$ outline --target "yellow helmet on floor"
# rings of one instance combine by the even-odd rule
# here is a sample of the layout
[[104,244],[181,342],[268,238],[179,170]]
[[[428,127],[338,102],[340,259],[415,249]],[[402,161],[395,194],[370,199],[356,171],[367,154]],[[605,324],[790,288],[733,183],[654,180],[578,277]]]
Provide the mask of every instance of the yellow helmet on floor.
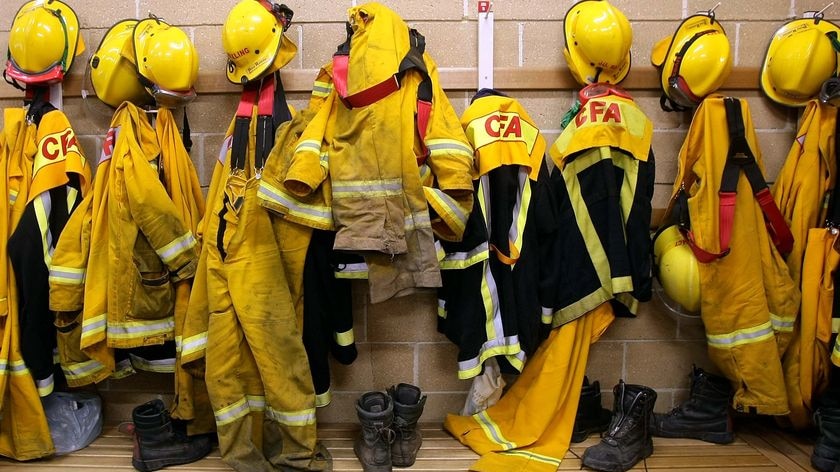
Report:
[[156,17],[152,17],[138,22],[134,29],[133,38],[133,48],[137,70],[140,80],[160,105],[170,107],[183,105],[196,97],[194,86],[198,76],[199,60],[195,47],[188,35],[181,29],[171,25]]
[[125,101],[140,105],[151,101],[151,97],[139,79],[134,61],[133,46],[133,33],[138,20],[128,19],[119,22],[112,26],[107,32],[89,61],[91,83],[98,99],[115,108]]
[[243,84],[260,78],[279,69],[291,61],[296,52],[296,46],[284,33],[291,23],[293,12],[286,5],[273,3],[267,0],[241,0],[229,13],[223,25],[222,38],[223,48],[228,57],[227,66],[227,77],[230,82],[237,84]]
[[777,30],[769,44],[761,71],[760,84],[762,90],[768,97],[779,104],[795,107],[803,106],[811,99],[817,96],[823,83],[831,77],[836,77],[840,71],[840,62],[837,57],[840,46],[837,40],[840,29],[836,24],[824,19],[804,18],[790,21]]
[[18,11],[13,21],[9,36],[6,70],[4,74],[7,78],[32,85],[45,85],[60,82],[69,70],[75,57],[81,54],[85,49],[84,41],[79,33],[79,21],[73,9],[59,0],[33,0],[24,4]]
[[652,51],[651,62],[660,71],[660,86],[666,97],[681,107],[697,107],[703,98],[719,89],[728,77],[732,68],[733,60],[729,41],[721,24],[715,18],[713,13],[703,13],[690,16],[681,23],[674,34],[657,42]]
[[678,303],[686,310],[692,313],[698,313],[700,309],[700,285],[699,264],[687,242],[679,230],[678,225],[672,225],[659,232],[655,237],[653,244],[654,256],[654,264],[657,278],[665,293],[670,299]]
[[599,82],[617,84],[625,78],[629,70],[631,62],[630,50],[632,42],[632,30],[629,22],[624,14],[605,0],[584,0],[575,4],[567,11],[564,21],[565,42],[564,55],[573,77],[582,85]]

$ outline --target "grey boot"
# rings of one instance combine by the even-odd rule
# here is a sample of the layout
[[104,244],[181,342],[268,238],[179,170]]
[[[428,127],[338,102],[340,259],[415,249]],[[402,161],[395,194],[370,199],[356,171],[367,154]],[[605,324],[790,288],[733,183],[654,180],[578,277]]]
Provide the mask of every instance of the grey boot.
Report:
[[174,426],[168,411],[161,400],[157,399],[134,408],[132,415],[134,427],[134,450],[131,464],[138,470],[145,472],[154,471],[168,466],[191,463],[201,459],[209,453],[212,447],[210,439],[207,435],[201,435],[188,437],[185,431],[181,431]]
[[693,367],[691,376],[691,392],[688,399],[676,407],[669,414],[655,414],[651,427],[654,436],[673,438],[692,438],[714,443],[724,444],[731,443],[734,439],[732,421],[729,411],[732,389],[728,379],[708,373],[697,367]]
[[811,462],[814,468],[822,472],[830,472],[840,470],[840,408],[834,407],[820,406],[814,414],[814,419],[819,431],[811,457]]
[[388,389],[388,394],[394,402],[394,430],[396,434],[391,449],[391,457],[393,466],[400,467],[409,467],[413,465],[416,459],[416,455],[422,444],[422,435],[417,425],[425,404],[426,396],[422,396],[419,388],[409,384],[401,383]]
[[389,396],[381,392],[367,392],[360,397],[356,405],[357,414],[362,428],[359,436],[354,443],[354,452],[361,463],[365,472],[388,472],[392,470],[391,451],[391,444],[394,440],[395,433],[391,428],[394,417],[393,404]]
[[657,395],[655,391],[646,386],[627,384],[621,381],[614,388],[615,399],[612,420],[600,443],[586,449],[582,459],[582,464],[587,467],[604,472],[622,472],[631,468],[639,461],[650,456],[653,451],[653,445],[649,428],[649,422]]

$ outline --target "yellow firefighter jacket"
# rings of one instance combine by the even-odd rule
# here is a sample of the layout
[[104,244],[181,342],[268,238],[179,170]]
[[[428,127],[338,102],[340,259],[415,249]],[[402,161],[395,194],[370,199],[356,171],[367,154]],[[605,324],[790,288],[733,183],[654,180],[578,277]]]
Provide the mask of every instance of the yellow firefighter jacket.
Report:
[[[472,207],[473,187],[471,177],[473,154],[455,113],[439,85],[436,67],[429,55],[411,47],[410,38],[418,38],[394,12],[379,4],[371,3],[348,10],[353,31],[349,41],[345,97],[337,91],[334,69],[331,86],[320,84],[316,90],[330,94],[301,137],[285,181],[286,190],[302,197],[316,190],[327,177],[331,183],[332,215],[337,233],[334,249],[363,253],[370,268],[369,280],[371,300],[375,303],[425,287],[439,287],[441,282],[433,241],[433,225],[439,236],[455,240],[462,236],[465,225],[446,225],[457,218],[464,222]],[[402,75],[399,89],[372,103],[348,109],[345,99],[395,78],[402,61],[411,51],[431,80],[431,110],[423,141],[419,139],[415,114],[418,110],[418,88],[425,79],[418,63]],[[426,191],[419,176],[425,149],[429,152],[425,161],[432,173],[438,193]],[[327,143],[329,174],[321,163],[322,143]]]
[[[771,415],[781,415],[789,412],[780,359],[782,349],[780,333],[784,334],[795,317],[799,306],[800,292],[790,277],[787,266],[768,235],[763,213],[743,172],[738,177],[736,200],[729,255],[700,265],[701,313],[705,328],[710,358],[731,382],[736,391],[732,404],[736,410]],[[719,132],[727,122],[724,97],[714,96],[705,99],[696,112],[679,156],[679,170],[673,191],[676,196],[682,186],[687,187],[690,222],[697,246],[713,253],[721,253],[719,222],[720,204],[719,191],[730,144],[728,133]],[[747,102],[741,100],[741,111],[747,141],[759,167],[763,166]]]

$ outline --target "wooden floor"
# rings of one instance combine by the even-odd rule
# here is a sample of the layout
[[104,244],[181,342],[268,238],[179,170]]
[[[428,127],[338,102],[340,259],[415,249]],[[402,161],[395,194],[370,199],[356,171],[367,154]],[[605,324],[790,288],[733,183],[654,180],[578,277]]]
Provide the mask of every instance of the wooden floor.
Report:
[[[809,460],[812,446],[811,440],[780,431],[766,423],[754,423],[739,426],[734,444],[721,446],[694,440],[654,438],[654,455],[646,460],[647,470],[699,472],[728,472],[812,471]],[[0,470],[19,470],[23,472],[38,472],[45,471],[68,472],[99,470],[133,470],[131,465],[132,443],[130,437],[118,431],[116,426],[109,426],[92,445],[71,455],[26,463],[0,459]],[[424,442],[415,465],[411,468],[394,470],[429,471],[465,471],[477,457],[472,451],[461,445],[439,427],[429,425],[423,428]],[[333,455],[334,471],[362,471],[352,449],[352,441],[356,431],[351,425],[326,425],[319,427],[319,436]],[[207,458],[195,463],[166,469],[192,471],[227,471],[232,470],[223,463],[216,448]],[[597,436],[592,436],[586,442],[573,445],[559,470],[580,470],[580,458],[587,447],[598,442]],[[633,470],[645,470],[645,463],[639,463]]]

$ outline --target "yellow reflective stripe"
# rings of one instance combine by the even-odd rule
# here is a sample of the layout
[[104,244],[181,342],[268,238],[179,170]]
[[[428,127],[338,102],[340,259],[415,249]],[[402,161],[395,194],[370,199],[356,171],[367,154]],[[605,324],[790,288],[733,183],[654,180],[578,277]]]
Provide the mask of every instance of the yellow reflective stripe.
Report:
[[319,97],[325,97],[329,95],[333,89],[333,85],[329,82],[315,81],[313,85],[312,95]]
[[445,306],[445,300],[439,299],[438,300],[438,307],[437,312],[439,317],[443,319],[447,319],[447,312]]
[[235,402],[218,410],[214,410],[214,414],[217,426],[222,426],[233,422],[241,418],[254,411],[263,411],[265,408],[265,397],[256,395],[248,395]]
[[315,221],[328,228],[333,228],[333,221],[331,208],[327,206],[306,204],[301,202],[294,197],[262,180],[259,187],[258,192],[259,197],[263,199],[280,205],[286,208],[289,214],[305,220]]
[[330,404],[331,400],[331,393],[328,389],[326,392],[320,394],[316,394],[315,399],[315,404],[316,408],[324,407]]
[[426,146],[430,153],[430,156],[436,156],[442,154],[452,154],[461,155],[472,159],[474,156],[474,152],[471,146],[460,141],[448,139],[429,139],[425,141]]
[[354,263],[352,264],[339,264],[339,270],[334,270],[334,277],[340,279],[368,279],[368,267],[366,263]]
[[479,350],[479,355],[473,358],[458,362],[458,375],[459,379],[468,379],[480,374],[482,365],[487,359],[497,356],[514,356],[522,351],[517,334],[499,339],[491,339],[484,343]]
[[774,330],[778,332],[792,332],[794,328],[796,317],[794,316],[781,316],[770,313],[770,320]]
[[295,411],[283,411],[277,410],[268,405],[266,408],[266,416],[271,419],[281,424],[288,426],[303,426],[315,424],[316,416],[316,409],[312,408]]
[[322,167],[326,170],[328,171],[329,169],[329,155],[327,152],[323,152],[320,154],[320,158],[319,162]]
[[194,247],[197,243],[192,233],[188,231],[188,232],[177,238],[156,251],[161,260],[167,265],[174,261],[179,256],[188,250]]
[[94,359],[77,363],[61,364],[61,368],[66,378],[73,380],[77,380],[92,375],[101,370],[104,369],[104,365]]
[[489,258],[489,244],[485,242],[468,252],[461,252],[447,253],[444,258],[440,261],[440,268],[444,270],[463,269],[471,266],[480,262],[485,261]]
[[297,143],[294,153],[303,152],[314,152],[320,156],[321,152],[321,140],[303,140]]
[[832,363],[836,366],[840,367],[840,341],[836,341],[835,344],[831,357]]
[[69,285],[80,285],[85,282],[86,268],[78,268],[53,265],[49,267],[49,276],[48,278],[49,282],[54,282]]
[[17,199],[19,194],[18,190],[13,189],[9,189],[9,196],[10,206],[14,205]]
[[7,372],[11,375],[16,376],[20,376],[29,375],[29,371],[25,364],[23,360],[18,360],[10,362],[6,360],[0,360],[0,375],[5,375]]
[[101,315],[84,319],[82,325],[81,339],[84,339],[106,331],[107,325],[107,314],[103,314]]
[[343,332],[338,332],[334,333],[334,338],[336,343],[340,346],[351,346],[354,342],[354,333],[352,327],[350,330]]
[[174,329],[174,316],[168,317],[157,320],[124,322],[113,322],[107,323],[107,334],[109,338],[118,339],[131,339],[141,337],[173,333]]
[[125,378],[136,373],[129,359],[123,359],[115,365],[115,372],[111,373],[110,378],[116,379],[120,379]]
[[[208,335],[207,331],[199,334],[188,337],[182,340],[180,344],[180,349],[178,349],[182,356],[186,356],[205,350],[207,345]],[[176,349],[178,348],[176,339]]]
[[404,228],[406,232],[418,229],[419,228],[431,228],[431,219],[427,210],[422,212],[412,213],[405,216],[404,221]]
[[774,334],[772,323],[768,321],[757,326],[736,330],[729,333],[716,335],[707,334],[707,340],[708,344],[714,347],[727,348],[746,344],[759,342],[773,338]]
[[49,216],[52,204],[49,192],[45,192],[37,196],[32,202],[33,208],[35,212],[37,222],[42,241],[43,256],[46,266],[49,267],[51,262],[51,249],[52,237],[49,225]]
[[524,457],[528,459],[533,460],[554,466],[559,467],[561,463],[561,460],[548,456],[535,453],[529,451],[519,450],[512,450],[508,451],[500,451],[501,454]]
[[833,318],[832,321],[832,333],[836,333],[840,332],[840,318]]
[[505,356],[509,363],[516,369],[521,372],[524,367],[526,360],[526,355],[524,351],[521,351],[513,355],[509,355]]
[[435,211],[439,213],[446,223],[456,225],[452,229],[462,233],[466,226],[468,216],[454,199],[440,189],[431,188],[431,192],[426,192],[426,196],[431,198],[432,202],[430,202]]
[[482,411],[472,416],[478,423],[484,432],[487,438],[499,445],[505,450],[515,449],[517,447],[516,443],[507,440],[501,432],[500,428],[495,423],[487,414],[486,411]]
[[129,354],[132,365],[137,369],[138,369],[150,372],[161,373],[175,373],[175,358],[161,359],[156,359],[152,360],[143,358],[132,353]]
[[79,191],[73,187],[67,186],[66,189],[66,199],[68,212],[72,210],[78,196]]
[[[523,241],[523,236],[531,199],[531,187],[527,169],[521,168],[518,176],[521,192],[516,197],[516,203],[513,209],[513,215],[512,224],[509,230],[508,235],[509,240],[512,247],[510,250],[512,258],[517,259],[521,253]],[[515,262],[511,266],[511,270],[515,266]]]
[[332,194],[333,198],[352,198],[397,196],[401,195],[403,191],[401,179],[386,179],[382,180],[360,180],[332,181]]
[[40,397],[44,397],[52,393],[54,389],[54,377],[51,373],[48,378],[39,380],[35,380],[36,386]]
[[[495,301],[498,300],[498,294],[492,274],[490,270],[489,263],[485,262],[480,287],[485,316],[485,331],[488,340],[494,340],[498,337],[494,325],[494,320],[496,311]],[[487,188],[484,179],[488,176],[484,175],[479,185],[477,193],[482,213],[486,216],[486,196]],[[484,219],[487,220],[487,215]]]
[[615,153],[612,157],[612,162],[614,166],[621,168],[624,172],[624,177],[620,193],[620,200],[622,205],[623,221],[626,226],[631,212],[638,181],[639,161],[628,155],[621,153]]
[[554,310],[551,308],[545,307],[541,307],[541,322],[544,324],[550,325],[551,324],[553,320]]

